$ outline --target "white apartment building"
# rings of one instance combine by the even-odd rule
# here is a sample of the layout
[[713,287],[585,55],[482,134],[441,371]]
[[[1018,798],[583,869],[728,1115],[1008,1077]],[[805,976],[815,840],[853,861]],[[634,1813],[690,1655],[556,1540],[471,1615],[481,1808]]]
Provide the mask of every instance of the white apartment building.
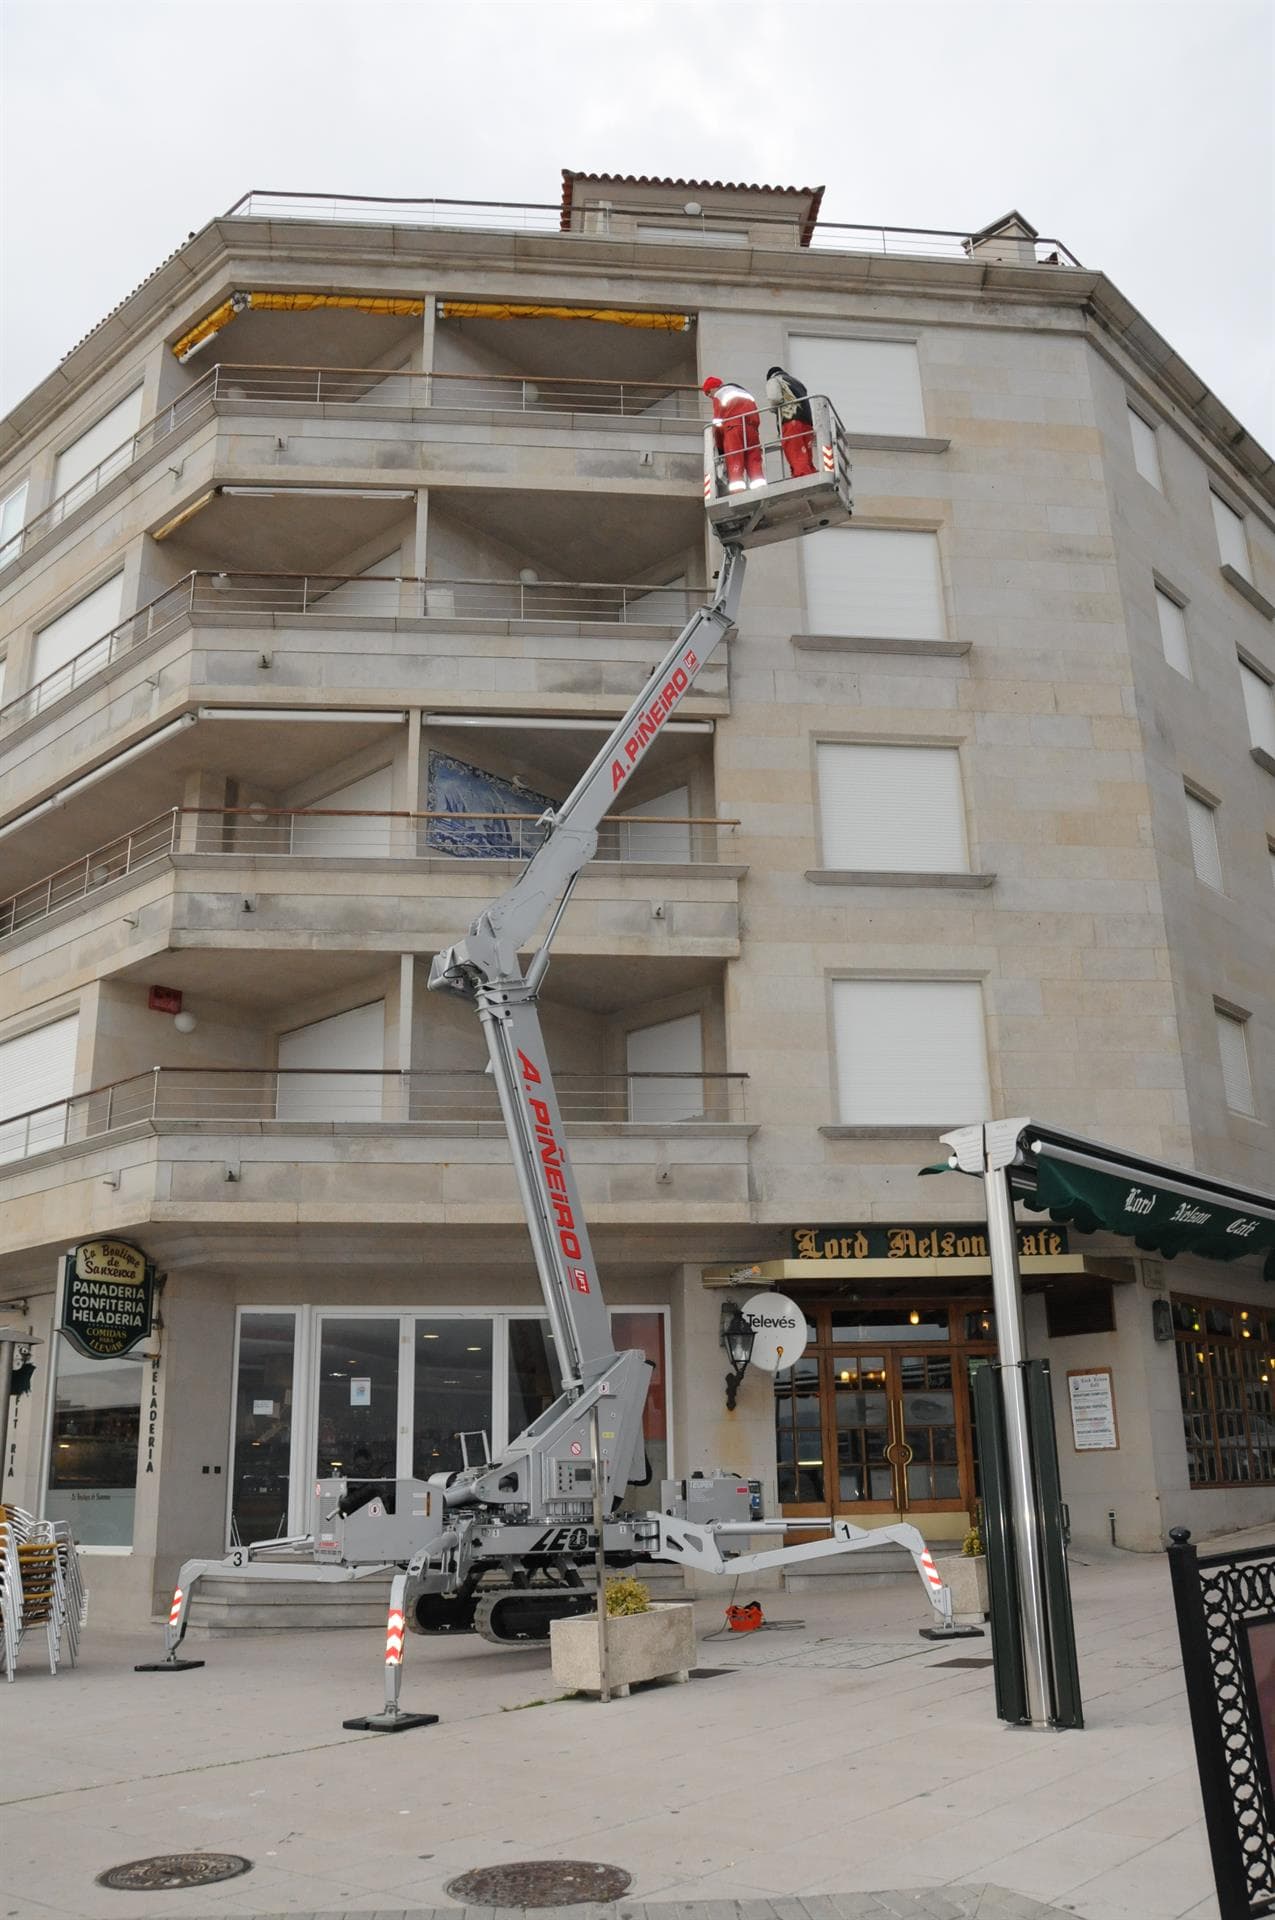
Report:
[[[1109,280],[1013,214],[976,234],[900,232],[827,223],[814,190],[565,173],[560,207],[249,198],[193,236],[92,331],[0,427],[0,1319],[39,1338],[32,1391],[12,1401],[4,1458],[6,1496],[70,1519],[92,1554],[95,1608],[140,1621],[186,1556],[309,1526],[315,1474],[427,1473],[460,1463],[458,1432],[504,1441],[553,1395],[554,1361],[477,1022],[425,985],[431,959],[515,873],[545,804],[561,799],[709,584],[716,560],[701,504],[705,374],[760,388],[776,362],[834,400],[854,448],[854,524],[753,556],[738,632],[667,727],[574,896],[547,980],[542,1011],[618,1339],[656,1363],[646,1427],[653,1476],[723,1465],[759,1478],[769,1512],[915,1520],[932,1540],[960,1537],[978,1500],[968,1378],[996,1352],[976,1182],[917,1179],[946,1127],[1018,1114],[1257,1188],[1275,1186],[1275,479],[1270,458]],[[1063,1483],[1075,1537],[1153,1549],[1172,1523],[1206,1533],[1275,1516],[1275,1295],[1252,1256],[1224,1264],[1022,1214],[1030,1346],[1052,1361]],[[136,1246],[159,1274],[159,1332],[144,1354],[90,1360],[53,1328],[66,1252],[105,1237]],[[725,1410],[722,1307],[769,1283],[806,1305],[812,1342],[790,1374],[751,1374]],[[1119,1444],[1077,1447],[1065,1377],[1108,1372]]]

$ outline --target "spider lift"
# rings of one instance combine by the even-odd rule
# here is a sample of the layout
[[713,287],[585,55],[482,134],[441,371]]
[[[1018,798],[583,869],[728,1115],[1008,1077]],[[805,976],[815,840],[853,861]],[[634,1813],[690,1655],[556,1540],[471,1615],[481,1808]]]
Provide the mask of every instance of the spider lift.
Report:
[[[951,1600],[917,1529],[904,1523],[866,1531],[841,1520],[804,1523],[827,1537],[745,1551],[750,1537],[791,1533],[803,1523],[753,1518],[748,1484],[733,1472],[694,1477],[694,1518],[687,1518],[688,1484],[664,1481],[660,1511],[623,1511],[624,1491],[646,1472],[643,1433],[649,1366],[642,1351],[616,1352],[536,1008],[554,938],[580,875],[597,851],[599,825],[736,621],[749,549],[846,523],[853,512],[845,430],[827,397],[812,395],[816,472],[786,477],[777,416],[761,408],[765,484],[730,493],[712,427],[705,432],[704,504],[723,553],[712,602],[695,612],[565,802],[545,815],[546,836],[513,885],[477,917],[463,940],[435,956],[428,987],[460,995],[473,1006],[483,1029],[563,1381],[558,1398],[494,1459],[422,1481],[317,1483],[321,1531],[295,1540],[257,1543],[218,1561],[190,1561],[181,1570],[166,1632],[166,1670],[176,1670],[192,1588],[202,1574],[234,1566],[238,1578],[352,1580],[395,1568],[390,1597],[386,1712],[366,1724],[392,1730],[421,1721],[397,1709],[403,1628],[426,1634],[475,1630],[497,1643],[547,1639],[552,1619],[596,1609],[597,1568],[661,1560],[732,1577],[893,1542],[910,1553],[944,1633],[951,1631]],[[547,917],[547,929],[524,971],[519,957]]]

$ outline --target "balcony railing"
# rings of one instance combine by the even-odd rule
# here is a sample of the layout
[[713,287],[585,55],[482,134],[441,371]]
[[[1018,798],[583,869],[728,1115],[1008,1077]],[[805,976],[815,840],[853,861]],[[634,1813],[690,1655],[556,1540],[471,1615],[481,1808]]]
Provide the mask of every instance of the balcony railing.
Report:
[[[482,1071],[198,1068],[156,1067],[147,1072],[0,1121],[0,1165],[15,1162],[41,1152],[98,1139],[140,1124],[186,1125],[224,1133],[280,1122],[324,1127],[415,1123],[462,1128],[502,1121],[492,1077]],[[556,1075],[561,1110],[567,1123],[676,1124],[743,1122],[747,1075],[727,1073],[591,1074],[576,1072]]]
[[[466,231],[561,233],[561,203],[518,203],[437,198],[397,199],[252,190],[233,205],[224,217],[408,226]],[[738,232],[742,237],[773,229],[775,248],[791,248],[797,221],[795,213],[735,212],[714,208],[693,221],[665,204],[628,205],[612,210],[600,201],[587,205],[576,202],[575,209],[587,224],[576,230],[592,240],[606,235],[613,214],[625,240],[647,241],[640,224],[649,220],[661,230],[650,243],[664,244],[669,229],[685,227],[688,243],[703,233]],[[815,224],[808,244],[815,249],[899,257],[968,259],[982,236],[960,231],[820,221]],[[1037,264],[1080,267],[1078,259],[1056,238],[1037,237],[1031,244]]]
[[[274,809],[254,806],[242,808],[174,808],[0,901],[0,939],[39,924],[61,908],[89,898],[111,882],[139,874],[180,850],[211,858],[329,858],[339,860],[446,858],[525,860],[542,844],[547,830],[540,814],[446,811],[398,812],[328,809]],[[724,836],[741,823],[735,818],[642,815],[636,818],[610,817],[599,827],[598,863],[715,864],[724,859]]]
[[365,618],[511,619],[584,623],[683,626],[694,609],[709,597],[709,590],[637,583],[448,579],[330,574],[226,573],[198,571],[188,575],[22,693],[0,707],[0,736],[33,718],[142,643],[184,617],[251,614],[323,617],[350,623]]
[[635,419],[667,416],[702,422],[707,410],[699,387],[666,382],[606,380],[542,375],[532,377],[333,367],[271,366],[225,363],[210,370],[212,397],[219,411],[259,408],[307,413],[350,408],[407,412],[427,407],[531,413],[599,414]]

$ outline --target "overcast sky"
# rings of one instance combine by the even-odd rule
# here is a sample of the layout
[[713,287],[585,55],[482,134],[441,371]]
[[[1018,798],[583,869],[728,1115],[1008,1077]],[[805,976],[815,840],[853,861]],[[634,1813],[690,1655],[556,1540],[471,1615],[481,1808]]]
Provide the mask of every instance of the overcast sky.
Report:
[[1270,0],[1017,0],[1016,4],[798,0],[297,0],[0,0],[3,96],[0,411],[11,405],[181,241],[251,188],[554,201],[568,167],[828,186],[823,210],[830,220],[974,230],[1012,207],[1112,278],[1260,440],[1275,448],[1275,4]]

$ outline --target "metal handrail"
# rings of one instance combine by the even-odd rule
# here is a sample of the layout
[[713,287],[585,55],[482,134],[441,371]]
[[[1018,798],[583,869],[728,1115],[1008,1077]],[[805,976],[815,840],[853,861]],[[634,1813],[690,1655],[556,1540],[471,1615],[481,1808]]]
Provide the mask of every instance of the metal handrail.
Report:
[[[71,905],[180,851],[207,859],[254,858],[417,859],[427,857],[524,860],[540,846],[547,830],[543,814],[444,810],[377,810],[245,807],[175,807],[0,900],[0,939],[37,925],[64,906]],[[715,864],[722,858],[718,833],[741,825],[738,817],[646,815],[610,817],[599,828],[598,864]],[[182,821],[194,826],[183,847]]]
[[[444,579],[418,576],[215,572],[201,569],[190,573],[35,684],[0,707],[0,735],[34,717],[139,644],[186,615],[223,612],[368,617],[515,618],[681,625],[709,590],[644,583]],[[326,603],[337,590],[345,590],[345,604],[338,608]]]
[[[286,1122],[327,1125],[413,1123],[466,1126],[502,1119],[498,1096],[490,1075],[480,1070],[195,1067],[157,1067],[0,1120],[0,1164],[16,1162],[39,1152],[92,1140],[147,1122],[234,1127]],[[651,1123],[675,1126],[699,1121],[742,1122],[747,1074],[673,1070],[655,1073],[560,1073],[556,1080],[563,1118],[578,1123]]]
[[[251,189],[227,210],[222,218],[321,219],[416,226],[558,233],[563,239],[607,237],[600,225],[562,232],[560,204],[467,200],[436,197],[395,199],[363,196]],[[986,234],[957,230],[923,229],[890,223],[848,223],[818,219],[808,241],[814,249],[904,257],[968,259]],[[716,208],[698,217],[700,227],[755,230],[773,227],[790,235],[799,222],[797,212],[734,211]],[[626,221],[652,218],[665,227],[685,226],[690,239],[697,226],[677,208],[657,203],[626,203],[615,211]],[[1055,236],[1037,236],[1030,242],[1039,265],[1060,265],[1080,269],[1079,259]],[[604,219],[609,209],[600,201],[576,205],[594,224]],[[625,229],[624,240],[636,237]]]
[[424,407],[537,413],[592,413],[636,419],[664,417],[700,420],[705,406],[698,386],[662,380],[616,380],[554,374],[475,374],[436,369],[406,369],[223,362],[213,369],[216,407],[265,403],[281,407],[379,407],[407,411]]

